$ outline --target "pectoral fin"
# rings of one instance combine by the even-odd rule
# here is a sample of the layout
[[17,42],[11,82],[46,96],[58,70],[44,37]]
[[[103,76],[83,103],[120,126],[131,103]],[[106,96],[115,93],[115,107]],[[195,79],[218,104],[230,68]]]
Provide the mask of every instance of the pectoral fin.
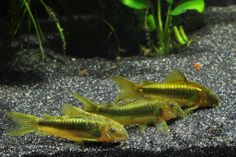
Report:
[[192,95],[192,99],[191,97],[189,103],[186,104],[186,107],[188,108],[184,109],[184,112],[187,112],[185,113],[190,114],[200,106],[197,105],[197,101],[198,103],[200,98],[197,94],[193,96]]
[[51,134],[46,132],[40,131],[36,131],[35,134],[42,136],[54,136]]
[[156,121],[158,122],[154,125],[156,125],[156,129],[161,132],[164,133],[168,133],[169,132],[169,128],[165,120],[161,118],[160,118]]
[[178,117],[182,118],[187,116],[187,115],[184,111],[184,109],[183,111],[179,104],[175,102],[171,102],[171,104],[169,105],[173,106],[172,109],[172,111],[170,111]]
[[145,133],[143,132],[146,130],[147,126],[145,125],[139,125],[138,128],[139,126],[139,130],[141,133]]
[[187,114],[193,114],[191,113],[199,107],[200,106],[197,105],[184,109],[184,112]]
[[188,115],[185,111],[180,108],[177,110],[177,115],[178,117],[183,118],[187,116]]

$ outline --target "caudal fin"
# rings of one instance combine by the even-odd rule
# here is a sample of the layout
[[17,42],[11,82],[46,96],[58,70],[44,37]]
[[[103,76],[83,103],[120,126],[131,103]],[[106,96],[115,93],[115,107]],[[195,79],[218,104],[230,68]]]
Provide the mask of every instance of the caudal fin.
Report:
[[119,76],[115,76],[111,78],[113,79],[111,80],[114,80],[120,91],[118,95],[115,100],[116,102],[120,102],[119,101],[135,97],[141,96],[142,94],[143,93],[139,92],[139,89],[138,89],[136,84],[128,80],[123,77]]
[[85,111],[90,112],[96,112],[97,111],[99,106],[98,105],[97,103],[90,100],[78,94],[73,94],[73,96],[83,104],[83,107]]
[[8,132],[9,135],[14,136],[19,136],[30,133],[36,130],[37,130],[37,117],[31,115],[25,114],[18,112],[8,112],[7,115],[12,121],[16,123],[16,127],[12,129],[11,128]]

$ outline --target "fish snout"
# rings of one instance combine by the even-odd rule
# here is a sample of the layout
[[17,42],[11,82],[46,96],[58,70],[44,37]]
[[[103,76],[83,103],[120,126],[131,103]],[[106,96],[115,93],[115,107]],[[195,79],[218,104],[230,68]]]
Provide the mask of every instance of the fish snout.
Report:
[[101,138],[100,139],[101,141],[108,142],[117,142],[126,141],[128,138],[128,134],[124,127],[121,124],[117,125],[112,124],[114,125],[110,127],[105,129],[103,132],[103,134]]
[[217,94],[214,92],[210,90],[207,94],[207,106],[211,107],[215,107],[219,105],[220,100]]
[[114,135],[114,141],[120,142],[121,141],[126,141],[128,138],[128,134],[124,127],[123,126],[120,128],[116,129],[116,133]]

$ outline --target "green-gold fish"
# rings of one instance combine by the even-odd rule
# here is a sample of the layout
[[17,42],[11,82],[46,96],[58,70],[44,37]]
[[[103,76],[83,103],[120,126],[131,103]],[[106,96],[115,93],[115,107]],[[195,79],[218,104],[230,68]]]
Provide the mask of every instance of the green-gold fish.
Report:
[[79,100],[83,104],[84,110],[101,115],[108,117],[124,125],[133,125],[137,124],[142,125],[146,125],[150,123],[155,123],[158,127],[161,126],[161,128],[160,129],[164,131],[168,130],[168,125],[167,127],[166,121],[174,118],[180,117],[184,117],[186,115],[185,114],[178,104],[174,102],[169,102],[165,104],[161,101],[154,99],[150,98],[146,99],[135,99],[126,103],[121,105],[107,104],[100,105],[95,102],[88,99],[78,94],[74,94],[74,97]]
[[31,115],[25,114],[18,112],[8,112],[7,115],[9,118],[17,124],[16,128],[11,129],[7,134],[14,136],[19,136],[33,132],[37,132],[42,135],[50,135],[59,137],[78,142],[86,141],[103,142],[110,142],[125,141],[128,139],[128,135],[126,131],[122,125],[115,121],[109,118],[102,116],[94,115],[96,114],[87,113],[84,111],[77,109],[77,115],[72,115],[74,114],[69,115],[69,109],[67,109],[66,116],[52,116],[46,115],[42,118],[36,117]]
[[183,73],[178,70],[175,70],[166,77],[164,81],[159,83],[155,82],[145,82],[138,84],[136,84],[120,76],[116,76],[112,78],[120,89],[120,92],[115,101],[117,103],[121,101],[138,98],[142,97],[146,98],[149,97],[153,97],[160,100],[165,101],[170,101],[178,103],[182,108],[187,108],[186,112],[187,111],[191,111],[196,109],[200,107],[213,107],[219,105],[219,98],[212,90],[205,87],[199,84],[190,81],[185,77]]

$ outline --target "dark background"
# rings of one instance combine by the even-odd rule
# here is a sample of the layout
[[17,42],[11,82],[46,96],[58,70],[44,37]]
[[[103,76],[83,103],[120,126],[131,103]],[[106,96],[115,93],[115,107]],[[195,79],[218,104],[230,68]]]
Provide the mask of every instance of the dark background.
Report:
[[[80,57],[92,57],[97,56],[107,58],[114,58],[117,56],[123,56],[138,55],[140,45],[146,45],[145,36],[143,28],[143,24],[137,16],[139,13],[128,8],[119,3],[118,0],[89,0],[85,1],[71,0],[52,0],[48,1],[45,1],[48,5],[54,9],[57,14],[64,29],[67,43],[67,54],[70,55]],[[36,16],[40,19],[42,28],[45,33],[47,46],[58,52],[62,51],[60,38],[54,22],[47,18],[48,16],[40,4],[36,0],[32,1],[32,9]],[[6,32],[8,27],[4,27],[4,21],[8,21],[14,7],[12,3],[13,0],[0,2],[0,21],[2,26],[0,28],[1,32]],[[193,24],[189,26],[186,25],[188,31],[190,32],[198,29],[203,25],[200,14],[190,14],[197,18],[192,18],[193,22],[186,22]],[[206,0],[206,6],[224,6],[236,4],[236,0]],[[21,28],[20,33],[23,34],[27,32],[25,27],[28,24],[23,24],[23,28]],[[104,21],[105,20],[115,29],[114,33]],[[0,43],[5,39],[2,35]]]

